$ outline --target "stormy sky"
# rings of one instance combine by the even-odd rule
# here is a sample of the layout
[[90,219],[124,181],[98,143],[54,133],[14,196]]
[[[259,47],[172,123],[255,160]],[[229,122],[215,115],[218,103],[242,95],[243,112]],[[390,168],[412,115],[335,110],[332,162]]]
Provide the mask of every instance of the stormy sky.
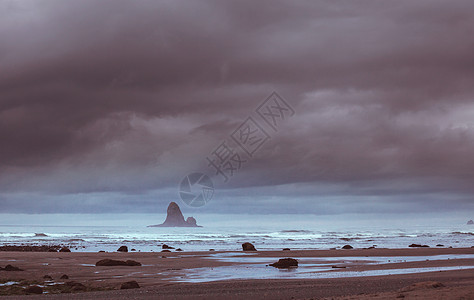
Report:
[[[163,212],[170,200],[185,206],[178,197],[178,184],[189,172],[202,172],[211,175],[216,188],[213,200],[197,210],[203,212],[339,214],[346,213],[472,211],[474,206],[474,3],[470,1],[217,1],[80,1],[0,0],[0,213]],[[205,159],[224,141],[232,144],[231,133],[250,116],[271,136],[225,183]],[[268,126],[254,110],[275,90],[296,112],[279,123],[277,131]]]

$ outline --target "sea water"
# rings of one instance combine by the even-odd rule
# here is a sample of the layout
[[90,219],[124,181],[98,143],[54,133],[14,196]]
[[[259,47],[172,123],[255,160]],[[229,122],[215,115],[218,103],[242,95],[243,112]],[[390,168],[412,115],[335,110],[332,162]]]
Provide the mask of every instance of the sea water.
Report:
[[438,244],[454,248],[474,246],[474,226],[456,218],[421,218],[393,216],[345,215],[326,216],[308,215],[248,215],[226,214],[196,214],[196,218],[203,227],[195,228],[173,228],[147,227],[147,225],[158,224],[165,220],[165,215],[147,214],[80,214],[14,215],[0,214],[0,245],[67,245],[73,251],[116,251],[119,246],[124,245],[137,251],[161,251],[161,245],[165,244],[188,251],[208,251],[209,249],[233,251],[241,250],[242,242],[251,242],[260,250],[279,250],[283,248],[300,249],[325,249],[338,248],[348,243],[355,248],[364,248],[374,246],[380,248],[405,248],[412,243],[425,244],[435,248]]

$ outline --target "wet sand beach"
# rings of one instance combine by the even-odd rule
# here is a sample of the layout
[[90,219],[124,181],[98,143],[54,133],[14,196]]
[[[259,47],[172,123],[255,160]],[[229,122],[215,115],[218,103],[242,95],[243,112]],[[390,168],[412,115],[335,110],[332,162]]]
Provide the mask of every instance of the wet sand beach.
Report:
[[[376,293],[378,297],[410,297],[416,295],[430,299],[448,293],[469,299],[474,293],[474,249],[470,248],[411,248],[405,249],[302,250],[294,251],[222,252],[148,252],[108,253],[0,252],[0,267],[10,264],[24,271],[0,271],[0,283],[19,284],[23,280],[44,287],[44,292],[56,293],[51,286],[73,281],[87,286],[87,292],[50,295],[29,295],[28,299],[44,298],[51,299],[162,299],[240,299],[248,297],[274,299],[303,299],[350,296],[360,299]],[[266,265],[286,256],[298,259],[300,267],[293,269],[277,269]],[[96,262],[103,259],[140,261],[141,266],[95,266]],[[438,287],[424,286],[401,292],[400,290],[413,284],[426,281],[440,282],[443,286]],[[134,280],[140,285],[140,289],[120,290],[121,283]],[[15,295],[2,297],[6,299],[15,299],[26,296]],[[45,280],[44,275],[52,276],[52,280]],[[66,273],[70,279],[59,279]],[[443,297],[438,299],[456,299]],[[0,290],[7,288],[0,285]]]

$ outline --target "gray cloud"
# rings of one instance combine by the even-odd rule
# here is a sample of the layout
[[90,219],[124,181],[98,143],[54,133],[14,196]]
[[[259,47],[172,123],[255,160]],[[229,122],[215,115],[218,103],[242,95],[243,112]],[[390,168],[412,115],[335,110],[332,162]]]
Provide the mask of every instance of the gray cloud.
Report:
[[[70,3],[59,1],[4,1],[0,5],[0,202],[5,211],[102,211],[148,210],[155,200],[160,207],[177,197],[172,191],[183,176],[192,171],[213,172],[206,165],[205,157],[239,125],[275,89],[296,109],[296,115],[286,121],[257,154],[226,184],[215,178],[219,191],[215,204],[204,208],[210,211],[286,211],[285,204],[290,198],[305,207],[305,212],[326,213],[359,211],[374,200],[379,208],[397,207],[394,211],[416,208],[421,211],[429,201],[435,210],[448,203],[455,209],[472,208],[474,164],[474,68],[471,12],[474,5],[469,1],[403,1],[376,3],[369,1],[348,2],[222,1],[187,2],[183,1],[85,1]],[[332,207],[320,206],[329,197],[337,198]],[[77,205],[77,199],[87,202],[94,198],[94,205]]]

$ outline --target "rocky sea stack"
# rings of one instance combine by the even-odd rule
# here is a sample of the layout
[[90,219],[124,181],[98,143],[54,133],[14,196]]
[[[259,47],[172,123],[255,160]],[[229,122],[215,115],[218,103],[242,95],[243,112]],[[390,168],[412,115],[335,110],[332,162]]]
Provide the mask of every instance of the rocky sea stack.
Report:
[[186,221],[177,203],[173,202],[171,202],[168,207],[167,210],[167,216],[164,222],[164,223],[157,225],[151,225],[147,227],[202,227],[197,225],[196,219],[192,217],[188,217]]

